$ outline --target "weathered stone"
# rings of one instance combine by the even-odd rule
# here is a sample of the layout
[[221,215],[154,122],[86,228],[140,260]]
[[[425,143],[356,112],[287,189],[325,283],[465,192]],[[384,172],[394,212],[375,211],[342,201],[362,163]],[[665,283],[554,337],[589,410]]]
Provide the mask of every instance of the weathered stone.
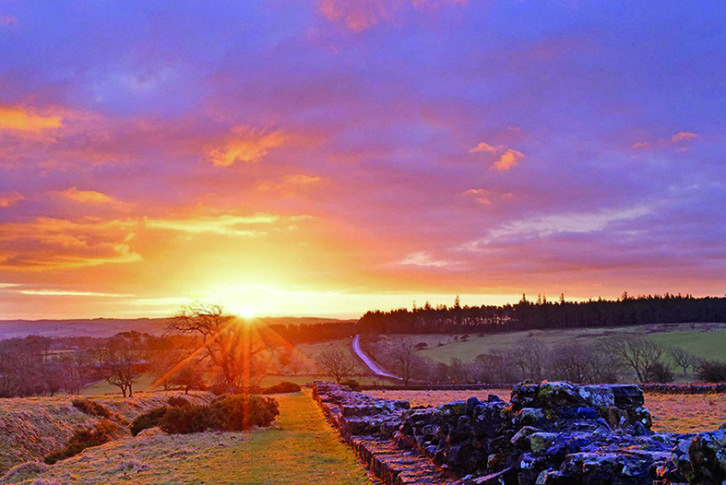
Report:
[[540,424],[544,422],[546,418],[545,413],[542,409],[527,407],[523,408],[516,414],[514,419],[516,424],[523,426],[530,426]]
[[530,445],[529,437],[540,430],[537,428],[529,426],[523,426],[510,440],[511,444],[522,450],[528,450]]
[[445,416],[460,415],[464,414],[466,409],[466,401],[462,400],[460,401],[456,401],[440,405],[438,408],[441,413]]
[[589,405],[597,409],[607,408],[615,406],[615,398],[611,386],[593,385],[582,386],[578,389],[578,393],[583,400]]
[[539,407],[546,409],[552,409],[572,407],[579,407],[584,406],[588,403],[579,395],[578,387],[571,383],[567,382],[548,382],[546,381],[541,383],[536,397],[535,404]]
[[617,407],[624,408],[633,408],[645,405],[644,404],[644,394],[641,388],[636,385],[608,385],[607,387],[612,391],[614,399],[614,403]]
[[554,442],[557,437],[557,433],[540,432],[530,434],[529,439],[529,447],[532,452],[537,453],[547,450]]
[[691,442],[688,449],[688,453],[693,471],[693,479],[697,481],[712,482],[718,483],[722,481],[726,481],[726,430],[718,430],[709,432],[699,433]]

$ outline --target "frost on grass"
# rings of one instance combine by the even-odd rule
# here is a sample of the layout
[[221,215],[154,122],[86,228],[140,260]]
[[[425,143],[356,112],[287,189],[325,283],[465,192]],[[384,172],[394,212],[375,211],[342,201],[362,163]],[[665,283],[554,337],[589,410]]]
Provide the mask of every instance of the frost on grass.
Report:
[[[55,396],[50,397],[10,398],[0,400],[0,476],[14,466],[22,463],[42,460],[45,456],[64,447],[75,430],[79,428],[93,428],[100,422],[100,418],[83,413],[72,405],[73,396]],[[126,421],[132,421],[138,414],[167,403],[169,397],[176,393],[154,393],[152,394],[141,394],[131,399],[124,399],[119,396],[105,396],[91,399]],[[211,398],[205,393],[186,396],[191,402],[202,404]]]

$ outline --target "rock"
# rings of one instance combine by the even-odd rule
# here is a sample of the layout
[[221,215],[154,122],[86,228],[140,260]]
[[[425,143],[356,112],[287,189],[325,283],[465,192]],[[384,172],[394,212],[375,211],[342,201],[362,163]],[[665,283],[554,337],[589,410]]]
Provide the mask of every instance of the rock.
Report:
[[615,405],[620,408],[634,408],[644,405],[644,394],[641,388],[636,385],[608,385],[607,387],[612,391]]
[[528,426],[523,426],[510,440],[511,444],[522,450],[528,450],[530,446],[530,441],[529,439],[531,435],[540,431],[539,429],[534,427]]
[[459,401],[456,401],[445,404],[440,405],[438,408],[441,413],[445,416],[460,415],[465,414],[467,402],[463,400]]
[[487,469],[492,472],[496,472],[501,471],[512,465],[517,457],[517,453],[512,449],[505,449],[503,451],[489,455],[487,458]]
[[514,483],[514,480],[516,480],[516,472],[513,467],[508,467],[500,471],[484,476],[476,478],[472,481],[476,485],[497,485]]
[[478,398],[474,397],[470,397],[466,402],[465,410],[465,414],[468,416],[472,416],[476,407],[482,404],[480,400]]
[[613,391],[610,386],[594,385],[582,386],[578,389],[578,393],[580,396],[588,405],[597,409],[608,408],[615,406],[615,399]]
[[503,400],[497,395],[492,394],[488,394],[487,402],[489,403],[498,402],[503,402]]
[[537,406],[546,409],[554,409],[566,407],[577,407],[587,405],[586,401],[581,397],[577,386],[568,382],[548,382],[546,381],[540,384],[536,399]]
[[530,426],[534,425],[541,424],[545,421],[545,413],[542,409],[527,407],[521,409],[518,414],[516,414],[514,419],[516,424],[524,426]]
[[[692,480],[706,482],[713,482],[718,483],[726,480],[726,430],[719,430],[715,431],[700,433],[693,439],[688,448],[688,453],[693,471],[692,474]],[[684,475],[688,476],[685,472]]]
[[532,452],[537,453],[548,449],[554,442],[557,436],[556,433],[541,432],[537,432],[529,435],[529,448]]
[[513,410],[517,411],[525,407],[534,407],[539,389],[539,385],[533,381],[524,381],[514,386],[513,387],[511,398],[511,402]]

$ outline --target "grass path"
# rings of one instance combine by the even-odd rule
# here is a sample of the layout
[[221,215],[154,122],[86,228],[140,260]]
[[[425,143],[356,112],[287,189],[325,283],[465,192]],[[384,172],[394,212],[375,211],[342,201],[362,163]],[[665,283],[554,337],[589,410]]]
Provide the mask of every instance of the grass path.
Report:
[[366,472],[352,451],[340,441],[337,432],[330,427],[308,392],[274,396],[280,403],[280,417],[276,427],[242,433],[224,432],[209,432],[186,435],[158,435],[124,439],[87,450],[80,455],[58,463],[41,471],[33,470],[28,473],[17,473],[10,482],[15,483],[39,483],[35,480],[80,484],[94,483],[173,484],[189,483],[202,484],[272,484],[277,485],[318,484],[362,485],[371,483]]
[[279,396],[280,410],[279,428],[252,435],[251,439],[241,444],[238,464],[241,483],[299,484],[322,483],[351,484],[365,484],[370,483],[365,472],[352,451],[339,441],[338,435],[326,422],[320,410],[307,392],[294,395]]

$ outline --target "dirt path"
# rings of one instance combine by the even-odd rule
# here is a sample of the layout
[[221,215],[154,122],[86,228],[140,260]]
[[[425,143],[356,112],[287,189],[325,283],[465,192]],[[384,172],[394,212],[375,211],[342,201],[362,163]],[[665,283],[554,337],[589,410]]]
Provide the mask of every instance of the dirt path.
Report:
[[120,483],[157,484],[161,483],[252,484],[323,484],[362,485],[371,483],[366,472],[351,450],[339,440],[339,436],[326,422],[321,411],[308,392],[275,396],[280,404],[280,418],[276,427],[244,433],[212,432],[183,435],[159,435],[142,438],[128,438],[87,450],[83,454],[61,462],[42,471],[34,470],[17,474],[10,483],[33,483],[37,480],[56,480],[62,483]]

